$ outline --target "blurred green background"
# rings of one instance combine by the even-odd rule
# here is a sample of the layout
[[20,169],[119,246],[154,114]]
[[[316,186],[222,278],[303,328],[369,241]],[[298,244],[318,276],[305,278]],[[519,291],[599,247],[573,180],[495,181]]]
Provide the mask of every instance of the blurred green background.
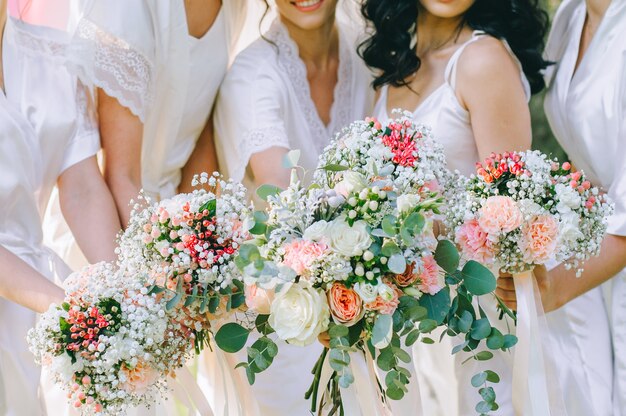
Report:
[[[534,96],[530,103],[531,113],[533,125],[533,148],[537,149],[561,160],[567,159],[567,157],[555,139],[552,133],[543,109],[544,92]],[[561,0],[542,0],[543,6],[547,8],[552,18],[556,9]]]

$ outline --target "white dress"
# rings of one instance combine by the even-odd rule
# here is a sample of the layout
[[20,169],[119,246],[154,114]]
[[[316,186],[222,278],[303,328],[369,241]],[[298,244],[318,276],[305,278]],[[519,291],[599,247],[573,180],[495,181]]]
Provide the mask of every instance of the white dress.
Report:
[[[250,188],[252,181],[248,167],[250,156],[273,147],[301,150],[300,165],[309,170],[316,168],[319,154],[341,128],[355,120],[363,118],[370,112],[373,99],[369,87],[370,75],[360,59],[356,56],[354,38],[340,25],[340,61],[330,122],[327,126],[320,120],[311,96],[304,63],[300,60],[297,47],[282,24],[277,19],[265,35],[270,42],[260,39],[239,54],[224,81],[217,100],[214,119],[219,160],[223,172],[236,181],[242,180]],[[323,348],[317,343],[305,348],[280,343],[278,355],[270,369],[258,375],[252,390],[259,403],[262,415],[310,415],[309,406],[303,397],[312,380],[311,371]],[[245,351],[231,358],[235,361],[245,361]]]
[[[142,160],[142,188],[154,201],[174,196],[180,183],[182,170],[194,149],[197,140],[211,112],[218,88],[234,55],[235,49],[246,15],[246,2],[242,0],[224,2],[216,20],[206,34],[198,39],[189,35],[184,3],[179,1],[158,1],[92,0],[82,7],[69,52],[69,67],[87,86],[100,88],[125,106],[143,122]],[[54,201],[46,221],[46,238],[73,268],[81,267],[86,263],[60,216],[58,201]]]
[[[476,389],[471,386],[471,377],[483,368],[494,370],[502,377],[502,381],[494,386],[501,409],[495,414],[508,416],[512,414],[510,376],[512,365],[512,353],[494,352],[494,358],[486,362],[480,363],[473,360],[461,365],[468,355],[462,352],[452,357],[451,353],[453,346],[463,341],[446,337],[439,343],[429,345],[418,343],[413,346],[413,355],[422,397],[424,415],[466,415],[475,414],[474,407],[481,399]],[[445,70],[444,83],[426,98],[413,112],[415,120],[431,127],[434,136],[443,146],[449,168],[470,176],[475,170],[475,163],[480,160],[468,111],[460,104],[456,95],[456,79],[457,63],[466,46],[479,39],[484,33],[476,31],[468,42],[458,48],[449,60]],[[387,86],[383,86],[373,114],[382,122],[389,119],[387,108]],[[491,323],[503,332],[508,331],[506,322],[498,320],[495,300],[481,303],[489,316]],[[530,87],[520,67],[520,76],[527,98],[530,99]],[[439,339],[440,331],[431,338]]]
[[[609,221],[608,234],[626,236],[626,90],[626,2],[616,0],[612,1],[579,66],[574,73],[586,11],[585,1],[569,0],[562,3],[556,16],[546,50],[547,58],[557,63],[547,74],[549,89],[545,104],[545,110],[554,134],[577,168],[584,171],[594,184],[603,188],[616,204],[616,211]],[[576,391],[570,385],[576,386],[592,411],[571,411],[569,415],[626,415],[626,269],[599,288],[592,290],[561,308],[558,325],[567,326],[566,341],[578,345],[578,357],[566,357],[560,365],[562,389],[569,394],[567,400],[576,400]],[[611,409],[611,390],[613,394],[613,409]]]
[[[0,207],[0,243],[9,250],[50,279],[63,279],[69,271],[62,261],[42,245],[41,212],[59,175],[66,169],[96,153],[99,147],[99,139],[93,123],[84,117],[88,97],[75,78],[69,75],[63,66],[41,55],[33,54],[23,45],[17,46],[16,41],[23,29],[40,33],[39,29],[8,19],[3,42],[3,58],[6,95],[0,93]],[[45,414],[42,398],[38,398],[40,371],[28,349],[26,333],[36,323],[36,315],[33,311],[0,298],[0,315],[2,322],[0,329],[0,414],[15,416]]]

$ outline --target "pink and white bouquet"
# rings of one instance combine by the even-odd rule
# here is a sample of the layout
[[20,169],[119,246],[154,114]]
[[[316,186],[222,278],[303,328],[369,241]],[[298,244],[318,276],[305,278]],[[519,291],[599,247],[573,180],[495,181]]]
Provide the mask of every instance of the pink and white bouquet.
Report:
[[[350,365],[352,353],[363,354],[373,367],[374,361],[385,374],[381,395],[399,401],[407,391],[410,374],[404,366],[411,362],[402,345],[410,346],[419,339],[427,343],[435,342],[425,335],[443,324],[454,332],[466,334],[467,340],[457,348],[472,351],[482,340],[494,336],[497,348],[507,348],[515,343],[515,337],[501,334],[473,310],[471,296],[489,293],[495,289],[495,277],[486,269],[473,261],[460,273],[458,252],[450,241],[438,242],[433,232],[433,220],[443,203],[438,184],[447,174],[442,148],[431,137],[427,128],[416,124],[404,115],[384,126],[372,119],[354,122],[336,138],[320,158],[320,166],[310,187],[304,187],[293,170],[291,184],[286,190],[263,185],[257,193],[269,203],[266,215],[256,215],[255,240],[241,247],[236,262],[243,271],[248,307],[259,314],[254,326],[263,335],[248,350],[248,362],[244,363],[250,382],[254,382],[255,374],[266,369],[278,352],[277,344],[267,336],[271,333],[290,344],[303,346],[316,342],[320,335],[328,332],[330,348],[325,349],[313,371],[315,379],[306,397],[311,399],[313,412],[317,407],[319,386],[329,390],[331,407],[336,411],[342,407],[341,392],[355,381]],[[245,342],[245,328],[229,323],[217,335],[243,336]],[[332,367],[331,379],[322,381],[323,367]],[[372,383],[376,384],[376,375],[371,372]],[[485,353],[475,359],[489,359]],[[450,285],[463,289],[451,291]],[[463,276],[471,276],[466,285]]]
[[56,380],[66,391],[69,402],[83,414],[121,414],[130,406],[145,405],[150,407],[166,390],[166,377],[183,364],[190,351],[190,345],[180,334],[180,327],[169,320],[166,311],[166,301],[162,295],[150,294],[145,286],[105,262],[85,268],[82,272],[73,274],[65,281],[66,299],[61,306],[54,305],[42,315],[35,328],[30,330],[28,336],[30,348],[39,364],[48,367]]
[[120,239],[119,253],[120,265],[130,273],[138,272],[140,276],[147,276],[146,285],[150,287],[150,293],[165,293],[169,313],[176,315],[175,319],[187,328],[198,352],[207,343],[210,324],[209,316],[222,315],[243,305],[244,299],[242,276],[234,261],[235,255],[241,246],[249,237],[248,229],[252,223],[252,212],[242,184],[222,180],[218,173],[211,175],[204,173],[194,178],[193,185],[201,187],[190,193],[177,195],[134,211],[127,229]]
[[597,188],[593,187],[581,171],[573,172],[569,163],[559,164],[538,151],[493,154],[481,164],[477,162],[477,173],[464,182],[464,189],[460,189],[448,212],[448,223],[456,241],[465,257],[513,274],[529,270],[552,259],[565,263],[566,267],[576,267],[580,273],[582,263],[591,256],[598,254],[607,225],[606,220],[611,211],[611,206]]

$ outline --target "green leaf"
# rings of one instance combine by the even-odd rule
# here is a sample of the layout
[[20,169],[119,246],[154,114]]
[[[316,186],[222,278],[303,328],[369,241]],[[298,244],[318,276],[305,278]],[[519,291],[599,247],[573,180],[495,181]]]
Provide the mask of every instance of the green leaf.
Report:
[[487,378],[487,373],[485,372],[480,372],[472,377],[471,379],[471,383],[473,387],[477,388],[481,386],[486,382]]
[[474,295],[481,296],[493,292],[496,288],[496,278],[489,269],[477,262],[469,260],[465,265],[462,270],[464,277],[464,283],[468,291]]
[[504,337],[501,332],[497,329],[493,327],[490,335],[487,339],[486,343],[487,347],[493,350],[497,350],[503,348],[504,344]]
[[431,338],[427,337],[423,337],[421,341],[425,344],[433,344],[436,342]]
[[423,319],[419,324],[419,328],[420,332],[425,333],[429,333],[438,327],[438,323],[434,320],[430,319]]
[[384,371],[389,371],[396,365],[396,361],[395,356],[390,348],[386,348],[381,350],[381,351],[377,358],[377,363],[379,368]]
[[495,390],[491,387],[484,387],[479,390],[479,394],[480,394],[484,401],[492,405],[496,398]]
[[387,265],[390,271],[395,274],[401,274],[405,272],[407,264],[406,265],[406,260],[402,254],[393,254],[389,259]]
[[498,383],[500,382],[500,378],[498,374],[493,371],[489,370],[484,371],[487,375],[487,381],[491,382],[492,383]]
[[267,225],[264,223],[259,222],[255,222],[253,227],[249,229],[249,233],[255,235],[263,235],[266,233],[267,229]]
[[412,346],[419,339],[420,333],[418,330],[414,330],[408,333],[405,339],[405,345],[408,347]]
[[392,333],[392,325],[393,323],[391,315],[381,314],[377,316],[372,332],[371,342],[377,349],[381,349],[387,347],[391,341]]
[[350,371],[343,371],[343,373],[339,376],[338,381],[340,387],[345,389],[350,387],[349,386],[354,382],[354,377]]
[[349,328],[344,325],[336,324],[329,327],[329,336],[332,338],[341,338],[348,337],[349,333]]
[[383,218],[381,225],[381,229],[382,228],[384,232],[390,236],[395,236],[397,229],[396,221],[396,217],[391,215],[388,215]]
[[208,305],[208,309],[210,313],[215,314],[220,304],[220,298],[216,296],[214,296],[209,298]]
[[402,253],[402,252],[395,242],[391,240],[388,240],[384,242],[381,251],[382,256],[390,257],[395,254],[399,254]]
[[472,325],[474,319],[472,315],[469,311],[465,310],[464,310],[458,319],[458,328],[461,333],[467,333],[470,329]]
[[329,352],[329,364],[333,370],[339,372],[343,372],[346,367],[350,364],[350,358],[348,353],[339,349],[331,348]]
[[325,170],[331,172],[336,172],[345,171],[350,169],[349,167],[337,164],[328,164],[318,169],[323,170]]
[[279,194],[283,190],[277,186],[265,184],[257,188],[256,192],[258,197],[266,202],[270,196],[273,196]]
[[282,164],[284,168],[288,169],[293,168],[298,166],[298,163],[300,158],[301,152],[299,149],[295,149],[288,152],[283,158]]
[[478,320],[474,321],[471,328],[470,335],[473,339],[477,340],[481,340],[488,337],[491,333],[491,326],[488,319],[483,318]]
[[507,349],[511,348],[516,345],[518,340],[516,336],[511,334],[508,334],[504,335],[504,342],[502,348]]
[[479,361],[486,361],[492,358],[494,354],[489,351],[481,351],[476,354],[474,358]]
[[273,327],[272,329],[268,322],[269,318],[269,315],[258,315],[256,319],[255,320],[255,327],[259,333],[264,335],[268,335],[274,332]]
[[486,402],[482,401],[478,403],[475,408],[476,412],[482,415],[482,414],[486,414],[490,412],[492,409],[492,405]]
[[446,272],[450,274],[454,273],[457,269],[459,265],[460,257],[459,253],[457,249],[453,243],[447,240],[440,240],[437,247],[435,252],[434,257],[439,266],[443,268]]
[[452,355],[456,354],[465,348],[469,343],[470,342],[466,341],[453,347],[452,351]]
[[206,202],[199,208],[198,212],[202,212],[206,210],[208,211],[210,216],[214,216],[216,212],[217,200],[215,199],[211,199]]
[[177,306],[180,302],[182,299],[183,295],[181,292],[177,292],[171,299],[167,301],[166,306],[166,310],[170,310]]
[[240,246],[238,251],[238,255],[245,261],[249,264],[261,258],[260,253],[258,247],[250,243],[245,243]]
[[410,363],[411,361],[411,357],[404,349],[396,347],[393,347],[392,350],[397,359],[406,363]]
[[434,295],[424,294],[419,300],[419,304],[427,309],[429,319],[436,321],[438,325],[442,324],[448,313],[451,303],[450,299],[449,288],[446,287]]
[[247,341],[249,333],[247,329],[236,323],[227,323],[220,328],[215,335],[215,342],[223,351],[231,353],[240,351],[245,345]]

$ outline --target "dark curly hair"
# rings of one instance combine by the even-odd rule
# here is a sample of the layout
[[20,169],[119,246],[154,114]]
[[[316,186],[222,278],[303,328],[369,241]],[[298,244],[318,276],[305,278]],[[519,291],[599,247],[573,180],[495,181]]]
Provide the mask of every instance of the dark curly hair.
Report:
[[[373,81],[374,89],[386,84],[397,86],[408,85],[407,78],[420,68],[421,61],[416,52],[416,47],[410,47],[415,34],[418,9],[418,0],[364,0],[361,9],[362,14],[368,22],[368,26],[373,29],[373,34],[359,45],[359,53],[369,67],[380,70],[380,74]],[[549,24],[548,14],[539,5],[539,0],[477,0],[465,14],[462,23],[475,30],[481,30],[495,38],[506,40],[521,63],[524,72],[529,81],[533,95],[545,87],[544,80],[540,72],[551,63],[543,59],[542,53]]]

